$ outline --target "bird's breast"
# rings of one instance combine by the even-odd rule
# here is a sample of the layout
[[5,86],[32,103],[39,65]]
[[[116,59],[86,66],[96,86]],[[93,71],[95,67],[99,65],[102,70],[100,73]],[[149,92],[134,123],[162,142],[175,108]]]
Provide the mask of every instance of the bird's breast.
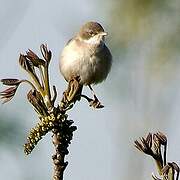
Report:
[[61,72],[67,81],[68,81],[74,76],[80,76],[81,82],[84,85],[95,84],[104,80],[106,77],[109,71],[107,66],[110,66],[103,60],[103,56],[101,56],[101,50],[103,53],[103,50],[91,47],[90,48],[87,44],[83,44],[77,41],[73,41],[69,45],[65,47],[62,53],[60,61],[60,68]]

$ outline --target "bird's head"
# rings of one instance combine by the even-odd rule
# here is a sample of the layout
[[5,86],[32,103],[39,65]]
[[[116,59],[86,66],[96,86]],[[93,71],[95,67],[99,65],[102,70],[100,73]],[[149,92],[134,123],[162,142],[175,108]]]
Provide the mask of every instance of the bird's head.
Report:
[[95,22],[88,22],[82,26],[77,36],[82,40],[86,42],[87,43],[96,45],[97,44],[101,44],[99,43],[104,42],[105,38],[106,35],[107,37],[107,32],[105,32],[103,28],[99,23]]

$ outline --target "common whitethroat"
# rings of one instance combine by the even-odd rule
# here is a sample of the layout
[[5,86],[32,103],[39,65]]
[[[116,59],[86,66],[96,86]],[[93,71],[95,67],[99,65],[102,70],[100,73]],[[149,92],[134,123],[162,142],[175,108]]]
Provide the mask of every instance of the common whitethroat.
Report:
[[79,83],[81,87],[80,94],[83,86],[89,86],[94,95],[95,100],[98,100],[91,86],[91,85],[99,83],[105,80],[111,68],[112,60],[112,56],[110,51],[105,44],[105,37],[107,36],[107,32],[105,32],[103,28],[99,23],[95,22],[87,22],[81,27],[79,32],[71,39],[68,42],[61,53],[59,67],[60,67],[60,71],[68,83],[73,77],[79,77]]

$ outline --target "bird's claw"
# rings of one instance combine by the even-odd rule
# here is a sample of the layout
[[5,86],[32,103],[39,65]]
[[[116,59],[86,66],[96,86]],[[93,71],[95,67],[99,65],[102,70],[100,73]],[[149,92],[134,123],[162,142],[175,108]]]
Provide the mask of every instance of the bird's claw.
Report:
[[90,103],[89,101],[90,105],[90,106],[95,107],[93,108],[99,109],[104,107],[105,106],[101,104],[101,103],[95,95],[94,94],[94,99],[91,99]]
[[99,109],[104,107],[95,95],[94,98],[95,99],[92,99],[88,97],[85,95],[81,94],[81,97],[85,98],[89,103],[89,106],[95,108],[95,109]]
[[90,108],[91,106],[94,107],[95,109],[99,109],[104,107],[104,105],[102,105],[100,101],[92,100],[90,103]]
[[[73,78],[69,81],[69,84],[67,90],[64,92],[63,97],[63,105],[62,103],[61,107],[66,105],[64,104],[68,104],[70,105],[71,104],[73,106],[71,103],[75,102],[77,100],[81,98],[79,97],[82,97],[86,99],[89,103],[89,106],[95,108],[95,109],[99,109],[104,107],[98,99],[93,90],[91,87],[92,86],[89,86],[94,95],[94,99],[92,99],[85,95],[81,94],[77,94],[78,90],[79,92],[80,85],[79,83],[80,79],[79,77],[75,77]],[[63,109],[69,108],[69,106],[67,107]],[[70,108],[72,108],[71,105]]]

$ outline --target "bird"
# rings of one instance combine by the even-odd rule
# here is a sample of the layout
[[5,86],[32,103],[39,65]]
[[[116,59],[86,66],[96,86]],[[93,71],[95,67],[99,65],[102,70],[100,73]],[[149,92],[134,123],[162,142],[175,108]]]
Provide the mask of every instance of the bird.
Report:
[[95,85],[104,81],[107,77],[110,71],[112,63],[112,55],[109,49],[105,43],[105,38],[108,34],[104,29],[100,23],[93,21],[84,23],[75,36],[68,41],[61,53],[60,58],[59,65],[60,71],[63,76],[67,82],[70,82],[73,77],[79,77],[79,83],[80,87],[78,91],[80,95],[81,94],[83,86],[88,86],[92,92],[94,96],[95,100],[99,102],[91,85]]

